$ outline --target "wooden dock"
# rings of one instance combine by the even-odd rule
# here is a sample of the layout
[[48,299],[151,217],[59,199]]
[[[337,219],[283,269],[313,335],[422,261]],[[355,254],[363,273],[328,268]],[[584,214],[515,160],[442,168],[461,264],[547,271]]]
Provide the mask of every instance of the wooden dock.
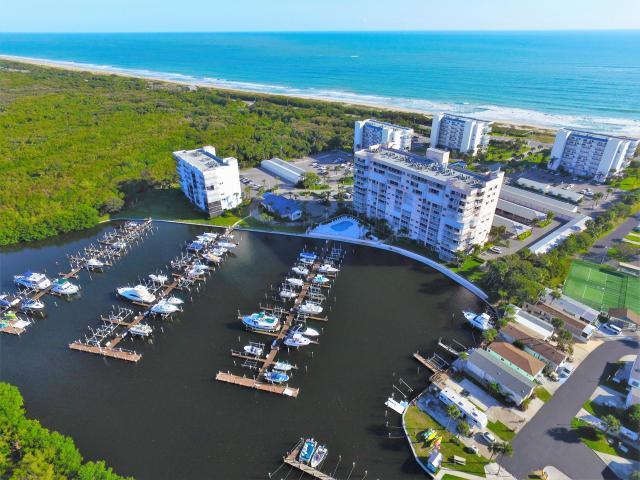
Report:
[[216,380],[225,382],[237,385],[256,389],[262,391],[293,397],[297,397],[299,393],[299,389],[282,385],[277,385],[261,382],[253,378],[235,375],[227,372],[218,372],[216,375]]
[[297,460],[301,448],[302,448],[304,441],[302,438],[296,445],[293,450],[286,455],[283,459],[284,463],[293,467],[314,478],[321,480],[337,480],[330,475],[324,473],[312,467]]
[[70,349],[104,356],[132,362],[138,362],[142,357],[142,355],[132,351],[125,350],[120,348],[104,347],[88,344],[76,341],[68,345]]

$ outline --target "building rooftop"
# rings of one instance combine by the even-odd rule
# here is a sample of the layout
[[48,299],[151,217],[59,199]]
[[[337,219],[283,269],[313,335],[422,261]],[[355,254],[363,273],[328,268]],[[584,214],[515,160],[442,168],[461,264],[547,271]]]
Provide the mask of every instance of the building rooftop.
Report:
[[301,210],[298,202],[280,195],[276,195],[268,192],[263,195],[263,199],[262,203],[269,206],[276,213],[281,216],[286,216]]
[[412,128],[399,125],[390,123],[388,122],[378,120],[374,118],[370,118],[372,119],[367,119],[363,121],[367,123],[367,124],[379,126],[383,126],[388,127],[399,130],[405,130],[409,132],[413,133],[413,129]]
[[530,329],[523,325],[515,322],[507,322],[504,326],[500,328],[500,332],[516,340],[521,341],[530,338],[540,339],[545,338],[534,330]]
[[542,361],[534,357],[530,354],[509,343],[501,341],[494,341],[487,348],[506,360],[533,376],[537,375],[541,372],[545,365]]
[[291,162],[288,162],[282,159],[275,157],[263,161],[274,163],[283,167],[295,173],[303,176],[306,172],[305,170]]
[[509,185],[502,185],[501,193],[509,194],[515,197],[522,197],[528,201],[532,201],[537,203],[539,207],[545,211],[550,210],[554,211],[561,210],[566,211],[568,215],[573,216],[577,210],[577,206],[569,203],[554,199],[553,198]]
[[394,164],[399,168],[412,170],[419,174],[427,175],[445,182],[448,181],[458,181],[474,188],[482,188],[486,182],[498,178],[503,175],[502,172],[493,172],[486,174],[482,174],[464,169],[444,166],[428,159],[420,155],[412,153],[381,146],[374,146],[356,153],[364,152],[374,160]]
[[640,325],[640,315],[632,310],[625,308],[610,308],[608,311],[609,316],[617,318],[623,320],[635,323],[635,324]]
[[443,115],[450,118],[456,118],[464,120],[470,120],[489,124],[493,123],[493,122],[469,116],[462,115],[451,113],[443,112]]
[[545,339],[552,335],[555,329],[554,329],[553,325],[540,318],[525,311],[517,307],[516,308],[516,313],[514,317],[516,322],[522,324],[526,327],[537,332]]
[[233,157],[222,158],[216,155],[215,147],[210,146],[205,146],[194,150],[182,150],[173,152],[174,156],[175,156],[204,172],[210,170],[223,166],[229,165],[229,161]]
[[634,361],[630,371],[629,380],[634,380],[639,383],[640,383],[640,355],[638,355]]
[[595,137],[600,139],[605,138],[611,138],[623,140],[638,141],[638,139],[636,138],[610,134],[600,133],[590,131],[574,129],[570,128],[562,128],[561,130],[567,131],[585,136],[591,137]]
[[576,317],[591,323],[595,322],[598,318],[600,312],[597,310],[565,295],[561,295],[559,299],[554,299],[551,295],[551,290],[547,290],[545,295],[544,302],[552,308],[562,311],[562,312]]
[[527,396],[535,386],[536,384],[523,375],[519,373],[502,362],[486,351],[476,347],[470,354],[467,361],[471,363],[495,379],[501,384],[511,391],[516,392],[523,396]]

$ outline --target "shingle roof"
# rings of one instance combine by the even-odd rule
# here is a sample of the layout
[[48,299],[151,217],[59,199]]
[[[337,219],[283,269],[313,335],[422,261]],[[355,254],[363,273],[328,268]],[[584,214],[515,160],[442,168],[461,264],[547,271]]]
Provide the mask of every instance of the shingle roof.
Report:
[[544,341],[537,337],[536,333],[519,324],[509,323],[499,330],[509,337],[513,338],[514,341],[518,341],[528,348],[532,350],[542,357],[557,365],[566,360],[567,356],[564,352],[562,352],[549,343]]
[[500,328],[500,332],[511,337],[515,340],[523,340],[528,338],[532,338],[539,339],[544,338],[539,333],[532,330],[521,324],[514,322],[510,322]]
[[482,349],[476,348],[470,354],[467,360],[469,362],[492,377],[507,389],[517,393],[523,396],[527,396],[536,385],[533,381],[509,367],[488,352]]
[[533,376],[535,376],[541,372],[545,365],[542,361],[534,357],[530,354],[506,342],[500,341],[492,342],[488,347],[488,349],[494,352],[506,360],[520,368],[522,370]]

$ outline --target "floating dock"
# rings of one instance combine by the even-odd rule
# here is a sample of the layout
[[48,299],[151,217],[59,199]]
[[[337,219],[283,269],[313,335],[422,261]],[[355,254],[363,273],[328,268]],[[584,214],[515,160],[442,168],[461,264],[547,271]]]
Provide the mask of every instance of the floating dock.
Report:
[[304,444],[304,440],[302,438],[296,445],[283,459],[284,463],[297,469],[314,478],[321,480],[338,480],[330,475],[324,473],[319,470],[297,460],[300,450]]

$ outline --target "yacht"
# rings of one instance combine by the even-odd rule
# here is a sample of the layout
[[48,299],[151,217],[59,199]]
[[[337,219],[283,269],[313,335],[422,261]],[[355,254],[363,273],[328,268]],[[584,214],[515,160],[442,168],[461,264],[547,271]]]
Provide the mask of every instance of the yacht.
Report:
[[478,314],[474,312],[470,311],[463,311],[463,315],[467,321],[472,327],[482,331],[488,330],[492,328],[491,317],[486,313]]
[[328,453],[328,449],[325,445],[322,445],[318,446],[310,462],[311,467],[314,468],[318,467],[325,459]]
[[161,285],[163,285],[168,282],[169,279],[167,275],[157,274],[149,274],[148,277],[150,280]]
[[264,377],[268,382],[273,383],[283,383],[287,382],[290,378],[288,374],[276,370],[272,370],[264,373]]
[[225,255],[228,251],[227,249],[219,246],[217,246],[212,249],[211,249],[210,253],[218,257],[221,257]]
[[120,251],[125,249],[127,245],[125,242],[121,241],[115,241],[111,246],[116,250]]
[[304,281],[302,279],[296,278],[287,278],[286,281],[291,285],[297,287],[301,287],[304,285]]
[[292,270],[293,272],[299,275],[305,276],[309,274],[309,269],[306,267],[301,265],[297,265],[292,268]]
[[168,297],[165,301],[170,304],[175,305],[180,305],[184,304],[184,301],[178,297],[172,296],[173,297]]
[[323,309],[319,304],[307,301],[306,301],[298,307],[298,310],[303,313],[310,314],[318,314],[322,313]]
[[150,292],[146,286],[142,285],[138,285],[134,287],[122,287],[117,289],[117,294],[122,297],[128,300],[136,302],[147,303],[152,303],[156,300],[156,296]]
[[216,246],[226,249],[232,249],[237,247],[237,244],[229,241],[223,240],[218,242],[217,242]]
[[190,251],[198,252],[202,250],[205,246],[203,243],[197,241],[193,241],[186,246],[187,250]]
[[54,280],[52,288],[52,292],[56,293],[60,295],[73,295],[79,292],[79,286],[74,284],[65,278],[62,278]]
[[9,308],[17,306],[20,302],[21,298],[16,296],[5,294],[1,294],[0,297],[0,307],[5,308]]
[[312,337],[318,337],[320,334],[316,329],[309,327],[302,323],[298,323],[291,328],[288,332],[294,333],[298,333],[305,336]]
[[297,293],[293,291],[288,288],[283,288],[279,293],[280,297],[285,300],[289,299],[293,299],[297,297],[298,295]]
[[317,445],[317,442],[312,438],[308,438],[310,439],[306,439],[299,453],[298,460],[303,463],[307,463],[311,460]]
[[278,319],[274,316],[268,314],[264,312],[253,313],[253,314],[242,317],[242,323],[247,327],[251,329],[262,331],[273,332],[280,328],[280,323]]
[[209,237],[211,236],[205,234],[201,234],[196,237],[196,241],[201,243],[204,244],[208,244],[213,242],[216,238],[215,236],[213,237]]
[[255,345],[247,345],[243,347],[244,352],[250,355],[257,356],[257,357],[262,356],[263,352],[263,348],[259,347]]
[[287,362],[283,361],[279,361],[273,364],[273,369],[285,372],[290,371],[293,367],[292,365]]
[[322,285],[324,285],[330,282],[330,279],[320,274],[318,274],[312,279],[312,283]]
[[221,259],[220,256],[215,255],[213,252],[206,252],[202,254],[202,257],[207,261],[211,263],[220,263]]
[[88,270],[99,270],[105,267],[105,263],[96,258],[91,258],[86,261],[85,266]]
[[187,276],[201,276],[205,274],[205,273],[208,269],[208,267],[203,265],[204,264],[194,264],[189,268],[187,272]]
[[312,343],[310,339],[296,332],[294,335],[288,336],[284,339],[284,343],[286,346],[295,347],[306,346]]
[[45,306],[42,302],[27,297],[21,300],[20,309],[23,311],[32,311],[32,312],[44,310]]
[[327,263],[322,265],[317,270],[321,273],[329,274],[333,274],[338,273],[339,269]]
[[38,290],[45,290],[51,286],[51,281],[44,274],[35,272],[27,272],[22,275],[14,275],[14,283],[20,287],[32,288]]
[[218,234],[211,232],[205,232],[198,236],[198,238],[206,238],[208,242],[210,242],[215,240],[218,238]]
[[151,334],[152,332],[152,328],[150,325],[141,323],[139,324],[134,326],[129,329],[129,331],[132,335],[137,336],[145,337]]
[[151,307],[150,312],[154,314],[163,315],[168,315],[180,310],[178,306],[170,303],[163,299]]

